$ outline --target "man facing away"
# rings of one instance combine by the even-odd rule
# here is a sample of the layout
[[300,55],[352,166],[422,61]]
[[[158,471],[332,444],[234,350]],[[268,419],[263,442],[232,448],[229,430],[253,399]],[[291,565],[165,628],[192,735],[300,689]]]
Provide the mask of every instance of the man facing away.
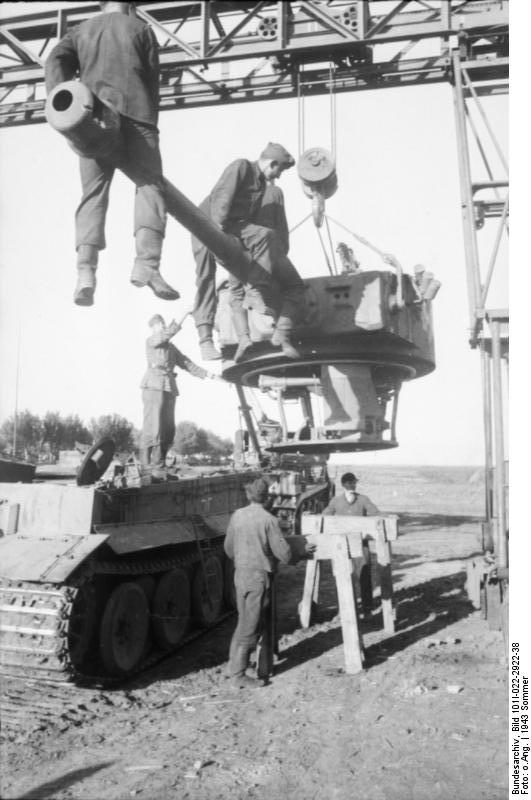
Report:
[[73,79],[78,73],[81,82],[103,103],[119,113],[121,140],[116,152],[107,161],[80,156],[82,197],[75,216],[78,279],[74,296],[74,303],[84,306],[92,306],[96,283],[96,272],[99,251],[105,248],[105,221],[112,178],[116,167],[122,167],[134,179],[136,186],[134,220],[136,257],[130,280],[136,287],[149,286],[158,298],[176,300],[180,294],[161,277],[159,270],[163,240],[166,226],[166,207],[161,188],[163,178],[158,129],[159,73],[158,45],[151,29],[134,15],[134,3],[100,2],[102,13],[87,20],[68,32],[51,51],[45,66],[46,89],[49,94],[60,82]]
[[367,496],[357,493],[356,490],[358,479],[353,473],[346,473],[341,477],[342,494],[333,497],[328,505],[323,511],[323,515],[341,515],[364,516],[378,515],[380,513],[378,509]]
[[153,477],[163,479],[166,475],[165,466],[166,454],[173,441],[175,434],[175,405],[178,392],[174,371],[176,366],[199,378],[218,378],[194,363],[173,345],[170,341],[180,329],[180,325],[173,320],[167,328],[162,316],[156,313],[149,322],[152,332],[146,342],[147,370],[141,383],[144,412],[142,434],[141,461],[144,466],[151,466]]
[[259,635],[264,631],[266,614],[270,601],[270,581],[277,562],[286,564],[290,561],[291,551],[281,532],[276,518],[264,509],[268,496],[268,485],[266,479],[258,478],[245,487],[249,505],[234,512],[230,520],[224,544],[226,555],[235,562],[234,580],[238,613],[238,622],[231,641],[229,656],[229,671],[232,682],[237,688],[258,687],[259,683],[245,674],[251,653],[257,645]]
[[[243,158],[235,160],[225,170],[207,198],[199,206],[220,229],[237,237],[261,270],[271,276],[275,268],[280,274],[290,263],[282,249],[276,231],[259,223],[257,219],[268,181],[274,180],[295,163],[294,159],[282,145],[270,142],[255,162]],[[219,358],[220,354],[213,346],[212,333],[216,308],[215,277],[216,264],[214,257],[202,243],[192,236],[192,247],[196,264],[196,284],[197,290],[194,317],[199,336],[202,357],[207,360]],[[252,284],[252,276],[249,274],[249,286],[246,293],[246,300],[249,306],[262,313],[275,315],[270,306],[271,281]],[[274,344],[280,345],[289,340],[289,333],[281,327],[275,331]]]

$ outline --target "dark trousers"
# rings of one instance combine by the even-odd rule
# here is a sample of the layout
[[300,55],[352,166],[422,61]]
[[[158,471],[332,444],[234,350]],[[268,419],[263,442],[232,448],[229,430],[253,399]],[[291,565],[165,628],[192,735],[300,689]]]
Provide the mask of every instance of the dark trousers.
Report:
[[[196,264],[196,295],[194,317],[196,326],[204,324],[213,325],[216,311],[216,298],[215,283],[216,263],[214,257],[202,243],[192,236],[192,249]],[[241,241],[243,246],[250,254],[253,260],[271,275],[279,256],[278,241],[275,231],[269,228],[248,222],[249,223],[234,223],[227,228],[227,233],[234,235]],[[199,206],[208,214],[208,208],[203,205]],[[261,288],[270,289],[265,283]]]
[[144,410],[142,436],[142,447],[145,451],[149,448],[155,448],[153,455],[153,461],[163,466],[166,454],[173,441],[175,434],[175,410],[176,396],[171,393],[153,389],[143,389],[142,393]]
[[216,269],[216,262],[214,256],[199,240],[192,236],[192,249],[196,265],[196,296],[194,310],[194,320],[197,328],[201,325],[208,325],[213,326],[214,322],[217,302],[216,297],[216,287],[215,283]]
[[115,168],[123,168],[136,184],[134,216],[134,234],[141,228],[149,228],[164,235],[166,224],[166,207],[161,188],[162,170],[158,130],[154,127],[121,116],[121,144],[112,160],[107,162],[85,157],[80,157],[80,170],[82,186],[82,198],[76,212],[76,249],[83,245],[92,245],[100,249],[105,249],[105,221],[108,204],[110,188]]
[[[270,601],[269,594],[270,579],[268,572],[261,570],[252,570],[236,568],[234,577],[238,615],[238,622],[231,641],[230,650],[230,662],[229,667],[231,675],[237,675],[245,670],[249,656],[256,646],[259,637],[265,629],[266,617]],[[238,651],[244,657],[238,658]]]
[[[280,254],[273,268],[272,277],[280,299],[277,305],[278,317],[282,319],[282,328],[287,329],[298,321],[302,316],[304,304],[304,284],[296,268],[287,256]],[[230,273],[228,280],[230,292],[230,305],[232,310],[237,312],[244,307],[245,293],[245,285]]]

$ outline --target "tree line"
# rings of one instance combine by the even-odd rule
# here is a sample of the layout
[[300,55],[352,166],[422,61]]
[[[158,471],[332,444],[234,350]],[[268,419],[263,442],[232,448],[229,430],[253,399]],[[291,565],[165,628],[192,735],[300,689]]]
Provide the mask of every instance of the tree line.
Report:
[[[41,417],[26,409],[18,413],[16,419],[16,455],[21,455],[31,460],[57,460],[60,450],[72,450],[84,445],[88,446],[105,437],[110,437],[115,443],[117,453],[127,454],[138,453],[141,444],[140,431],[126,418],[118,414],[108,414],[93,418],[86,425],[77,414],[62,415],[58,412],[49,411]],[[191,421],[182,421],[177,424],[173,447],[176,452],[182,455],[204,454],[218,456],[229,455],[233,449],[232,440],[218,436],[212,431],[201,428]],[[0,452],[13,453],[13,448],[15,429],[15,416],[10,416],[0,426]]]

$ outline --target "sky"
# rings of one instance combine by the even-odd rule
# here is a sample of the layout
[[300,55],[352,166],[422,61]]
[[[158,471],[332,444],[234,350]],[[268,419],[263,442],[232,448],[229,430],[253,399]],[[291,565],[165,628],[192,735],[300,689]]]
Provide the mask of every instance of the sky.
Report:
[[[142,412],[140,382],[145,368],[144,342],[149,332],[146,321],[157,311],[170,320],[193,302],[194,266],[188,233],[169,217],[161,272],[182,293],[175,304],[157,300],[148,289],[137,289],[128,282],[133,260],[133,186],[121,175],[114,176],[107,222],[107,249],[101,254],[95,306],[81,309],[71,302],[75,283],[74,211],[80,196],[77,159],[61,136],[43,124],[0,130],[0,365],[0,421],[14,412],[17,360],[19,364],[18,406],[42,415],[48,410],[79,414],[84,420],[106,413],[121,413],[140,427]],[[349,462],[379,464],[481,464],[484,456],[479,355],[469,349],[466,283],[454,114],[450,84],[337,95],[337,170],[340,189],[327,203],[327,213],[384,250],[395,254],[408,272],[420,261],[443,283],[433,306],[437,368],[433,374],[404,385],[401,395],[398,420],[398,449],[348,457]],[[196,204],[202,200],[227,164],[236,157],[256,158],[268,140],[279,141],[298,156],[297,101],[279,101],[161,113],[161,146],[165,175]],[[176,420],[189,419],[226,437],[239,426],[235,388],[229,385],[202,381],[180,372]],[[310,221],[293,233],[290,256],[304,278],[327,273]],[[306,98],[306,146],[330,146],[329,98]],[[294,169],[281,177],[290,226],[310,213],[309,200],[304,196]],[[489,98],[490,116],[503,147],[507,150],[507,98]],[[195,361],[200,361],[194,323],[188,318],[175,344]],[[490,307],[507,306],[506,274],[494,283]],[[363,268],[383,267],[378,257],[354,243]],[[219,362],[208,362],[204,367],[219,372]],[[342,232],[335,240],[350,241]]]

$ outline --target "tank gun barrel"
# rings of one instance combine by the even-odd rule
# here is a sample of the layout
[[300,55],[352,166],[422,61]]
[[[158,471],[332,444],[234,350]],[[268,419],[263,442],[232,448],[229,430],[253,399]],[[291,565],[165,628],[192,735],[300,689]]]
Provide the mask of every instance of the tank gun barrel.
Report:
[[[76,153],[89,157],[98,157],[113,161],[113,153],[119,144],[120,130],[119,114],[108,107],[97,110],[96,100],[88,88],[78,81],[67,81],[57,85],[49,95],[46,104],[46,117],[49,124],[66,138]],[[219,262],[238,279],[255,284],[268,283],[270,275],[249,256],[237,238],[224,232],[218,227],[172,183],[164,178],[161,185],[168,213],[208,248]],[[119,163],[118,168],[136,184],[137,175]]]

